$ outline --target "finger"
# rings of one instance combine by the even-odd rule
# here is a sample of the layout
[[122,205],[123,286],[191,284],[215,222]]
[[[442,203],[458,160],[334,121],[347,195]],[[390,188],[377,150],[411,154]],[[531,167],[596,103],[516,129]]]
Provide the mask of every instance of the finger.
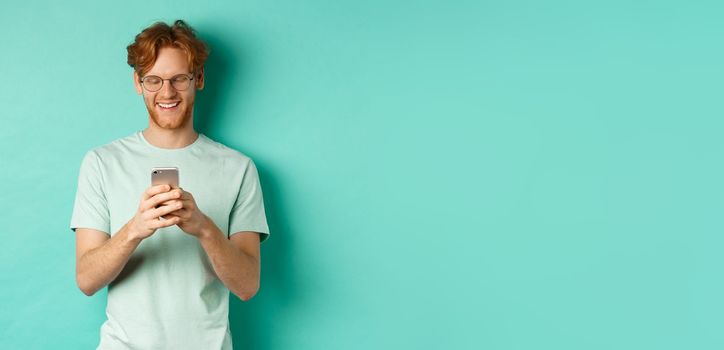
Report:
[[168,215],[166,215],[164,220],[152,220],[150,224],[150,227],[151,225],[153,229],[164,228],[162,227],[167,227],[178,224],[180,222],[180,218],[176,217],[171,217]]
[[173,205],[167,205],[145,211],[143,215],[148,219],[156,219],[160,216],[164,216],[165,215],[181,208],[182,207],[181,203],[177,203]]
[[184,203],[183,207],[186,208],[195,208],[196,206],[195,200],[190,193],[186,192],[182,194],[182,195],[179,199]]
[[178,191],[180,195],[179,198],[182,199],[186,199],[190,198],[190,193],[187,192],[180,188],[176,188],[172,190],[174,191]]
[[172,215],[178,217],[183,220],[186,219],[190,218],[190,211],[184,208],[182,208],[171,212],[171,213],[164,216],[165,217],[168,215]]
[[157,194],[159,193],[166,192],[170,190],[170,186],[165,184],[161,184],[163,185],[158,185],[150,187],[144,191],[142,199],[142,201],[145,201]]
[[163,205],[176,201],[182,201],[183,199],[183,192],[178,190],[172,190],[167,193],[167,197],[160,197],[166,194],[158,194],[160,202],[154,207],[158,207],[158,205]]
[[171,212],[173,213],[169,213],[162,216],[164,219],[165,220],[175,220],[176,222],[180,222],[184,219],[183,218],[175,214],[177,212]]
[[180,198],[181,194],[180,191],[174,190],[170,191],[156,194],[144,202],[141,207],[143,211],[150,209],[158,207],[158,205],[167,201]]
[[[184,192],[186,193],[181,193],[180,197],[176,200],[178,200],[182,202],[182,207],[191,209],[196,207],[195,202],[195,201],[188,192]],[[163,202],[160,204],[165,204],[168,202]]]
[[157,205],[153,206],[150,208],[148,209],[154,209],[171,205],[172,206],[177,204],[181,204],[182,208],[184,206],[182,201],[179,199],[169,199],[169,200],[162,202]]
[[163,215],[164,219],[171,219],[175,218],[182,219],[177,213],[179,212],[177,211],[176,211]]
[[182,188],[184,187],[172,187],[171,190],[178,191],[181,193],[181,198],[186,198],[191,196],[191,193],[187,192]]

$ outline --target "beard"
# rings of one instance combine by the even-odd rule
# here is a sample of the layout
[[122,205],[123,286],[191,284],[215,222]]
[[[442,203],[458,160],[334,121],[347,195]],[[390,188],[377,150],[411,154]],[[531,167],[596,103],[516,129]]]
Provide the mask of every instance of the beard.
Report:
[[193,101],[188,105],[180,103],[178,107],[180,110],[172,114],[168,113],[159,113],[158,108],[155,104],[155,102],[147,103],[145,104],[152,122],[162,129],[167,129],[171,130],[176,129],[184,129],[191,121],[193,113]]

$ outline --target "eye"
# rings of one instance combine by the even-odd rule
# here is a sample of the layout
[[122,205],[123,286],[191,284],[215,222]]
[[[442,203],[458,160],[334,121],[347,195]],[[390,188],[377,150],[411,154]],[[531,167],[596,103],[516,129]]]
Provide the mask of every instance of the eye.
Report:
[[189,79],[187,76],[183,75],[179,75],[172,78],[175,83],[184,83],[188,81]]
[[158,77],[153,76],[149,76],[143,79],[143,81],[144,83],[149,84],[159,84],[161,81],[162,80]]

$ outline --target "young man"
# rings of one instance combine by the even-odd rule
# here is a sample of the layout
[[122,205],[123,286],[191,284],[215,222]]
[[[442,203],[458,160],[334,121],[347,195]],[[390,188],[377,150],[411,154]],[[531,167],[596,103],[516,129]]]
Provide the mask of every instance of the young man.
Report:
[[[206,45],[196,37],[192,28],[179,19],[172,26],[159,22],[143,30],[128,47],[128,64],[134,68],[133,77],[137,93],[142,96],[149,114],[149,128],[88,151],[82,161],[70,227],[76,233],[76,277],[79,288],[89,296],[108,285],[107,320],[102,326],[99,349],[232,349],[228,320],[229,290],[246,302],[258,291],[260,276],[260,244],[269,234],[257,169],[250,158],[195,131],[193,127],[193,109],[196,92],[204,87],[204,63],[208,55]],[[151,170],[155,167],[178,167],[179,187],[166,185],[151,186]]]

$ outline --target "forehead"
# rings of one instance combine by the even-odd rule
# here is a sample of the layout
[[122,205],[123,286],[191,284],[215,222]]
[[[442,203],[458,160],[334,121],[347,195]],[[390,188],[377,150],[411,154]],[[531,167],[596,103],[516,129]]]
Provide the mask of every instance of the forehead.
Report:
[[185,74],[190,73],[186,54],[182,49],[171,47],[164,47],[159,50],[156,61],[150,70],[145,74],[147,75],[170,76],[183,73]]

